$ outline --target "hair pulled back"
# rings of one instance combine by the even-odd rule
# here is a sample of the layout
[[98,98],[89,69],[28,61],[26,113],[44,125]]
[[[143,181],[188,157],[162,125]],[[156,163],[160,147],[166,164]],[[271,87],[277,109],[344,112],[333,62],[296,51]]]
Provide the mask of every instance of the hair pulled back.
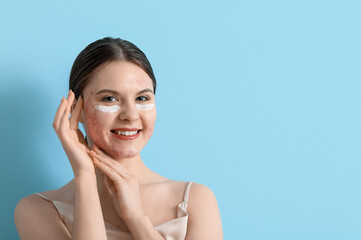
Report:
[[127,61],[135,64],[144,70],[152,80],[154,95],[156,90],[156,80],[151,65],[146,56],[140,49],[131,42],[119,38],[105,37],[107,38],[100,39],[90,44],[79,53],[73,64],[70,75],[69,84],[69,88],[74,92],[76,99],[81,95],[83,90],[88,83],[92,74],[98,67],[107,62],[116,61]]

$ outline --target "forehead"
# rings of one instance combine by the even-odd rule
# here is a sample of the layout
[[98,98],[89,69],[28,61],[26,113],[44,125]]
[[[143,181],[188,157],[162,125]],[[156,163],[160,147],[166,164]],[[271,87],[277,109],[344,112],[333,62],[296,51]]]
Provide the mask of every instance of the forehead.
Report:
[[114,61],[105,64],[96,69],[92,75],[90,80],[88,84],[84,90],[98,90],[104,88],[108,88],[120,91],[138,91],[144,88],[148,88],[153,89],[152,80],[144,70],[138,66],[136,64],[124,61]]

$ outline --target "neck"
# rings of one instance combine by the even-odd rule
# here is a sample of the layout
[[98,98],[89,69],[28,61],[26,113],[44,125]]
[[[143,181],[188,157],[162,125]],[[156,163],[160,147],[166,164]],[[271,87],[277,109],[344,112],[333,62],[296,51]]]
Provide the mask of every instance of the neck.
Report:
[[[137,154],[137,155],[131,158],[113,159],[115,162],[125,168],[125,170],[136,176],[139,186],[145,185],[149,182],[150,178],[150,170],[144,163],[141,158],[140,154]],[[96,175],[98,186],[98,190],[100,194],[107,191],[106,187],[104,184],[104,180],[109,177],[107,177],[102,171],[97,168],[96,169]],[[118,177],[122,178],[121,176]]]

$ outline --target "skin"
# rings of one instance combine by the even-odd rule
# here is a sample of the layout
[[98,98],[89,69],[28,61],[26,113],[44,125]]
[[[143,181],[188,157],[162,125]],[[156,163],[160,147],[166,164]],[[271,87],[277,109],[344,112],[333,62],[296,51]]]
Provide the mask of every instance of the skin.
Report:
[[[134,104],[144,104],[155,103],[155,98],[153,92],[137,93],[145,89],[153,89],[152,82],[148,75],[139,67],[129,62],[118,61],[105,64],[95,71],[90,82],[83,91],[82,97],[75,101],[73,92],[69,92],[68,98],[63,98],[54,119],[53,126],[66,153],[74,173],[74,179],[62,188],[42,193],[51,199],[66,202],[74,205],[74,218],[72,236],[70,235],[51,202],[34,195],[30,195],[19,202],[15,210],[15,223],[21,239],[106,239],[104,220],[125,231],[129,231],[135,239],[164,239],[153,227],[177,217],[177,205],[182,201],[186,182],[171,180],[159,175],[148,168],[141,159],[140,152],[153,134],[156,118],[156,107],[147,111],[137,109]],[[188,210],[189,214],[186,239],[223,239],[222,227],[216,199],[212,191],[207,186],[193,182],[189,195]],[[140,137],[133,140],[122,140],[115,138],[111,130],[120,127],[136,128],[141,129]],[[95,105],[113,105],[118,104],[121,108],[117,113],[106,113],[95,110]],[[84,124],[89,146],[85,142],[84,137],[78,128],[79,122]],[[110,89],[118,93],[108,93],[96,94],[102,89]]]
[[[113,62],[108,64],[95,74],[92,80],[85,88],[83,92],[83,96],[86,104],[84,106],[84,116],[86,121],[84,123],[88,138],[91,142],[95,142],[100,148],[106,152],[113,158],[124,164],[132,162],[132,158],[140,159],[140,152],[153,134],[156,118],[156,107],[148,111],[144,111],[136,109],[135,104],[144,104],[155,103],[155,98],[153,92],[147,92],[137,96],[137,92],[144,89],[153,89],[152,81],[144,71],[136,65],[125,62]],[[121,127],[136,128],[142,129],[140,137],[132,141],[120,140],[114,137],[110,130]],[[107,106],[118,104],[121,108],[117,113],[105,113],[94,109],[97,104]],[[110,89],[118,91],[119,95],[107,93],[95,94],[103,89]],[[105,102],[103,98],[112,99],[112,102]]]

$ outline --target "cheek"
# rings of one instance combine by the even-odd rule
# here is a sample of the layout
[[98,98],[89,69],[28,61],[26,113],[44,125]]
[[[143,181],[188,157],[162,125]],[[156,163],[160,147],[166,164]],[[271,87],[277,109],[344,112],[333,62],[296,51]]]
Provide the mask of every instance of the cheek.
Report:
[[84,110],[87,126],[89,129],[92,128],[98,124],[99,122],[99,121],[94,107],[89,101],[84,104]]
[[90,113],[86,114],[87,119],[89,128],[93,129],[95,125],[96,126],[97,126],[99,122],[99,121],[95,113],[96,112],[88,112]]
[[146,137],[149,138],[152,136],[154,130],[156,119],[156,112],[154,112],[154,113],[148,116],[147,116],[146,120],[145,133]]
[[94,106],[92,104],[89,104],[85,105],[84,110],[86,121],[87,131],[91,138],[95,141],[100,139],[102,135],[102,131],[105,121],[104,117],[105,119],[104,112],[103,114],[96,110]]

